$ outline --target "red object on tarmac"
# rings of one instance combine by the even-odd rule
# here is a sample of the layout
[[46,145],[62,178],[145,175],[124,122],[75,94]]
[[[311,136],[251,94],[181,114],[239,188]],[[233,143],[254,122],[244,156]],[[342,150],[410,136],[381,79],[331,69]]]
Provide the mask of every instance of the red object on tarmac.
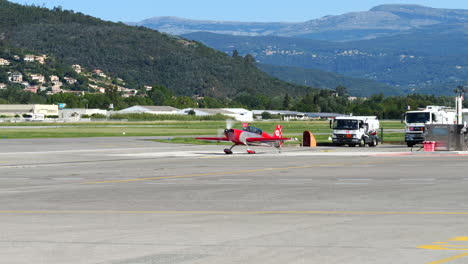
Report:
[[424,141],[423,143],[424,151],[427,152],[434,152],[435,150],[435,146],[436,142],[434,141]]

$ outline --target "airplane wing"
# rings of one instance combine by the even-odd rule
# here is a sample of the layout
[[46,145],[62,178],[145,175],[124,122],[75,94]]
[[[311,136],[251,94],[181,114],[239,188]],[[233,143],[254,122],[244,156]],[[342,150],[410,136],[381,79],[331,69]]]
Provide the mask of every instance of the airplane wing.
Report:
[[194,139],[200,140],[215,141],[231,141],[226,137],[198,137]]
[[264,142],[281,141],[289,140],[292,138],[247,138],[246,141],[249,142]]

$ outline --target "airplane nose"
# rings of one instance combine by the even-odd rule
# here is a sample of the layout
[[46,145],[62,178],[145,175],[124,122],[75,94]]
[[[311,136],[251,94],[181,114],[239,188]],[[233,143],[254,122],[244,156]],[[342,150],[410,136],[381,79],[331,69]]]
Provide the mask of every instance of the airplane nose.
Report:
[[229,134],[234,132],[234,130],[232,129],[226,129],[225,128],[224,133],[227,137]]

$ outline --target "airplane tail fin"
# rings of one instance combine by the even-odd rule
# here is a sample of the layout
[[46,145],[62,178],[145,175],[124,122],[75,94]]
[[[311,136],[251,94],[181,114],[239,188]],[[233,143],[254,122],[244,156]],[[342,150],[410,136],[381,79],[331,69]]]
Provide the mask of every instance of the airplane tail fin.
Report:
[[278,138],[282,138],[282,126],[278,124],[277,126],[276,124],[276,128],[274,132],[274,136],[272,137]]

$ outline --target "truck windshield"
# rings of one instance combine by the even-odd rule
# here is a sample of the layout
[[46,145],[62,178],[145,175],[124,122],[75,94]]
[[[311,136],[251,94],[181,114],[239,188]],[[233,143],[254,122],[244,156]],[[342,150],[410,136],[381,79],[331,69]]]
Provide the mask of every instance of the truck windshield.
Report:
[[409,123],[426,123],[430,121],[430,113],[421,112],[419,113],[407,113],[406,118],[406,122]]
[[358,120],[335,120],[333,127],[333,129],[339,129],[354,130],[358,129]]

